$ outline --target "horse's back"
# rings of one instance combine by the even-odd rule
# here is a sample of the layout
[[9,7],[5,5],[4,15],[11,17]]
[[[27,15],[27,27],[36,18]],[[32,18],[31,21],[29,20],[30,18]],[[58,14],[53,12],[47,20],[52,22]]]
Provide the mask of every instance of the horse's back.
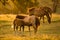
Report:
[[23,19],[24,21],[25,22],[29,22],[27,23],[31,22],[30,23],[34,22],[35,18],[35,16],[28,16]]

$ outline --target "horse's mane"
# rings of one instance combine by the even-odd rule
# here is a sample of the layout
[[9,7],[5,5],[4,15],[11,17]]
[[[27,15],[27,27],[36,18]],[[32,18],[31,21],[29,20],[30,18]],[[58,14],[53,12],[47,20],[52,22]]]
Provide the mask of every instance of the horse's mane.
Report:
[[23,19],[27,16],[17,15],[16,18]]

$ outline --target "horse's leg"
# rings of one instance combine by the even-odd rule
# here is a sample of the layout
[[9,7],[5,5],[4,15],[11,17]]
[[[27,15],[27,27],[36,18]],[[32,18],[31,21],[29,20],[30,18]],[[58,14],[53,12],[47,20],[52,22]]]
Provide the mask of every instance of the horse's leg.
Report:
[[45,23],[44,20],[44,15],[42,18],[41,16],[40,19],[41,21],[41,17],[43,20],[43,23]]
[[23,33],[24,31],[24,25],[22,27],[23,29]]
[[52,18],[52,12],[51,11],[49,12],[50,18]]
[[18,25],[16,25],[16,30],[18,30]]
[[50,17],[49,17],[51,20],[52,16],[52,11],[53,13],[52,9],[49,8],[48,13]]
[[51,22],[51,16],[50,18],[49,14],[46,15],[49,25]]

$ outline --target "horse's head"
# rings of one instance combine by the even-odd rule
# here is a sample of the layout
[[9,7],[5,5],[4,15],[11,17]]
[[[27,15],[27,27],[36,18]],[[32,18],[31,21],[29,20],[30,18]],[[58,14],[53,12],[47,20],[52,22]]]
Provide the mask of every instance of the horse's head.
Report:
[[51,18],[49,16],[48,21],[49,25],[51,22]]

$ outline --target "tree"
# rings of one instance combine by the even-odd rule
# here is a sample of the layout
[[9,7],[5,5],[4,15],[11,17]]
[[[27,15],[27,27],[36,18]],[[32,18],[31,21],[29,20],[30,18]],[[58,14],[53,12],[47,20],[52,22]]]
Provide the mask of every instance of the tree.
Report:
[[5,5],[9,3],[6,2],[9,0],[0,0],[4,6]]
[[[19,9],[22,13],[26,13],[27,9],[28,8],[33,7],[38,5],[38,4],[37,0],[33,0],[36,2],[32,2],[32,0],[14,0],[17,1],[13,4],[16,4],[17,8],[18,6],[18,11]],[[12,0],[13,2],[15,1],[13,0]]]
[[58,1],[59,0],[52,0],[53,4],[53,12],[56,12]]

